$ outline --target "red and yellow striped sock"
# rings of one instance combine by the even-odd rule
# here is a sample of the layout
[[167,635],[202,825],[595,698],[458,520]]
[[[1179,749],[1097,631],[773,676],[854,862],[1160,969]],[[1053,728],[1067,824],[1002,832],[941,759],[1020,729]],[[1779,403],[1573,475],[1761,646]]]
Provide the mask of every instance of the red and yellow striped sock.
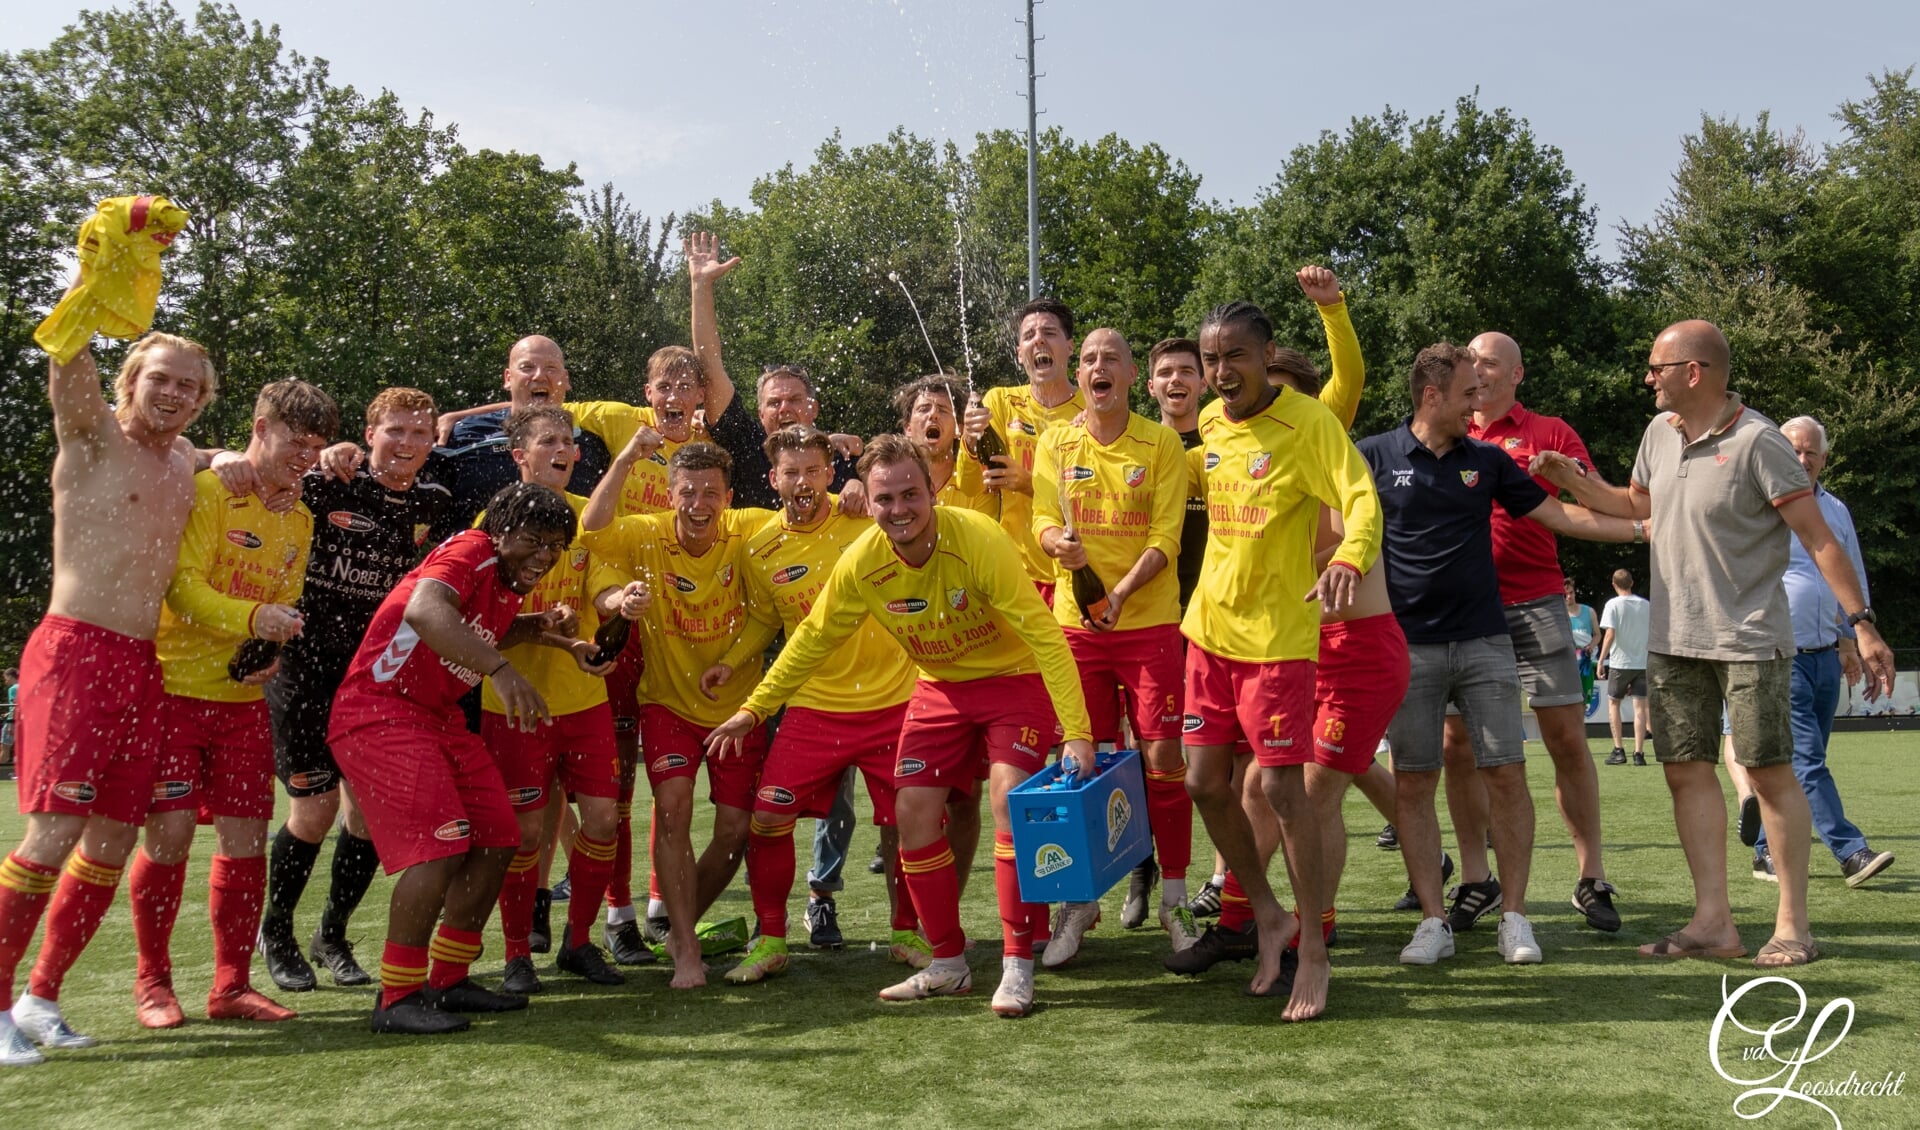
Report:
[[1011,832],[995,832],[994,850],[996,895],[1003,928],[1004,956],[1031,959],[1036,940],[1034,909],[1038,907],[1039,921],[1045,922],[1048,908],[1043,904],[1031,904],[1021,901],[1018,884],[1018,870]]
[[388,1008],[421,989],[427,982],[430,952],[429,947],[404,945],[390,940],[385,943],[380,969],[381,1007]]
[[577,946],[591,940],[591,930],[598,913],[603,894],[614,872],[618,853],[618,839],[601,841],[589,839],[583,832],[576,835],[569,857],[568,870],[573,885],[567,916],[572,944]]
[[14,973],[38,929],[41,917],[60,880],[60,869],[22,859],[16,854],[9,854],[0,864],[0,1008],[11,1007]]
[[965,938],[960,920],[959,885],[950,844],[944,836],[918,849],[900,849],[899,866],[912,898],[915,909],[936,958],[957,957],[964,951]]
[[788,929],[787,905],[795,882],[797,867],[794,839],[795,819],[778,815],[755,813],[751,824],[746,859],[751,900],[761,934],[767,937],[786,938]]
[[1164,878],[1184,880],[1191,862],[1192,850],[1194,807],[1185,787],[1185,769],[1184,765],[1164,771],[1149,770],[1145,776],[1146,800],[1157,862]]
[[29,980],[31,994],[47,1000],[57,1000],[63,979],[96,932],[114,896],[123,869],[91,861],[77,848],[69,857],[48,910],[45,939]]
[[632,828],[632,785],[622,785],[617,809],[618,819],[615,835],[616,853],[606,892],[606,901],[609,908],[617,909],[632,906],[632,861],[633,851]]
[[1222,930],[1243,931],[1253,920],[1250,902],[1243,888],[1235,875],[1230,870],[1226,876],[1221,895],[1221,909],[1218,924]]
[[[537,872],[538,850],[517,852],[511,859],[498,896],[505,960],[510,960],[531,955],[530,940],[538,879]],[[597,906],[597,899],[590,905]]]
[[432,962],[428,983],[432,989],[442,990],[453,986],[468,978],[470,966],[481,954],[483,949],[481,936],[479,932],[456,929],[442,922],[428,950]]

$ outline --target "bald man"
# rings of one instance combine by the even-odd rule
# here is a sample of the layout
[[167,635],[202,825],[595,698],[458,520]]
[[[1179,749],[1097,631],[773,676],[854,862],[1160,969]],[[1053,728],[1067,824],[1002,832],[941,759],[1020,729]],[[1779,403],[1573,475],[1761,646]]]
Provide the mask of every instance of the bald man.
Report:
[[[1586,697],[1565,603],[1555,535],[1539,523],[1513,517],[1495,507],[1492,528],[1494,558],[1504,612],[1513,642],[1521,683],[1554,766],[1558,807],[1573,841],[1578,874],[1571,901],[1593,929],[1617,932],[1621,923],[1603,865],[1598,779],[1586,738],[1584,716]],[[1498,447],[1524,469],[1542,452],[1556,452],[1584,466],[1592,462],[1582,439],[1563,419],[1529,412],[1516,397],[1525,372],[1519,345],[1505,333],[1485,332],[1468,343],[1483,388],[1469,436]],[[1489,806],[1485,785],[1475,768],[1472,747],[1457,708],[1450,708],[1445,727],[1446,796],[1459,844],[1462,881],[1449,912],[1449,923],[1456,934],[1501,905],[1501,888],[1491,872],[1487,853]],[[1552,484],[1537,476],[1536,481],[1551,493]]]
[[1758,795],[1780,888],[1773,933],[1753,961],[1761,969],[1804,964],[1819,956],[1807,920],[1810,807],[1792,771],[1793,742],[1789,714],[1795,646],[1784,578],[1793,537],[1799,538],[1856,636],[1868,702],[1892,691],[1894,661],[1863,598],[1859,576],[1823,516],[1810,481],[1785,435],[1728,389],[1730,350],[1719,329],[1707,321],[1683,321],[1666,328],[1652,344],[1646,379],[1660,411],[1645,431],[1628,488],[1610,486],[1557,452],[1537,456],[1533,469],[1595,509],[1654,522],[1648,679],[1655,748],[1672,794],[1675,820],[1695,889],[1694,911],[1686,926],[1640,949],[1641,956],[1736,958],[1747,953],[1732,917],[1727,888],[1725,802],[1717,775],[1719,707],[1724,699],[1739,760]]

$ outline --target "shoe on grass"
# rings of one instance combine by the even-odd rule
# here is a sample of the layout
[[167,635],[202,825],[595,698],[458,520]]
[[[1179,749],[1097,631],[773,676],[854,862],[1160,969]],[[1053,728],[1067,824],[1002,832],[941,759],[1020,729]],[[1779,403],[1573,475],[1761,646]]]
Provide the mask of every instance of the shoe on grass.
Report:
[[426,1003],[444,1012],[471,1013],[490,1013],[516,1011],[527,1008],[528,1002],[526,996],[494,992],[487,989],[468,976],[456,984],[443,989],[425,989]]
[[1258,940],[1256,923],[1248,922],[1243,930],[1234,930],[1215,925],[1208,927],[1191,946],[1170,954],[1163,959],[1163,967],[1171,972],[1187,975],[1198,975],[1224,961],[1250,960],[1258,957]]
[[571,891],[571,877],[569,873],[551,888],[550,895],[550,902],[555,903],[569,902]]
[[1214,883],[1210,878],[1186,904],[1187,908],[1195,918],[1215,918],[1220,914],[1223,885]]
[[1638,767],[1645,767],[1647,763],[1644,752],[1637,750],[1632,754],[1632,765]]
[[1149,914],[1151,894],[1160,877],[1160,869],[1154,858],[1150,855],[1131,871],[1128,889],[1121,912],[1121,923],[1124,929],[1136,929],[1145,923]]
[[1762,881],[1777,883],[1778,879],[1774,864],[1769,850],[1763,847],[1757,850],[1752,863],[1752,874],[1754,879]]
[[868,864],[867,869],[871,874],[880,875],[885,873],[886,867],[884,856],[876,849],[875,854]]
[[729,983],[740,984],[755,983],[784,972],[789,963],[786,939],[762,935],[753,946],[739,965],[725,974],[725,978]]
[[904,981],[878,991],[880,999],[894,1002],[920,1000],[938,996],[967,995],[973,990],[970,970],[960,959],[956,959],[957,967],[939,964],[936,958],[936,963],[914,973]]
[[289,992],[313,991],[317,986],[315,971],[302,953],[289,928],[284,932],[269,932],[263,924],[257,935],[256,944],[261,953],[271,980],[279,989]]
[[1738,816],[1738,839],[1744,846],[1753,847],[1757,844],[1763,827],[1760,805],[1756,794],[1749,794],[1740,800]]
[[135,986],[136,1018],[143,1027],[159,1030],[180,1027],[184,1022],[184,1013],[169,981],[161,979],[138,979]]
[[1847,886],[1851,888],[1857,887],[1879,874],[1895,861],[1895,856],[1889,852],[1875,852],[1870,848],[1863,848],[1848,857],[1841,865]]
[[1612,896],[1617,890],[1609,881],[1583,877],[1578,882],[1571,901],[1573,906],[1584,914],[1587,923],[1590,927],[1609,933],[1618,931],[1621,925],[1621,919],[1612,902]]
[[664,946],[668,938],[671,926],[670,920],[667,915],[646,916],[641,929],[641,936],[644,943],[658,954],[660,948]]
[[1402,949],[1399,960],[1401,964],[1431,965],[1442,959],[1454,956],[1455,948],[1453,933],[1444,918],[1430,917],[1422,920],[1410,942]]
[[1399,844],[1396,826],[1392,823],[1387,823],[1376,838],[1375,846],[1382,850],[1393,851],[1399,849]]
[[523,955],[509,959],[504,966],[501,992],[517,996],[527,996],[544,992],[545,986],[538,976],[530,956]]
[[810,898],[806,911],[806,922],[809,928],[809,944],[815,949],[841,949],[844,945],[844,937],[838,924],[836,902],[831,896]]
[[888,956],[891,961],[906,964],[915,969],[925,969],[933,959],[933,951],[930,943],[917,932],[912,930],[894,930],[891,936]]
[[377,1002],[371,1021],[371,1031],[376,1034],[433,1035],[466,1031],[472,1023],[467,1017],[430,1006],[425,989],[410,994],[389,1007]]
[[1169,935],[1172,952],[1177,953],[1190,948],[1198,942],[1201,932],[1191,911],[1183,904],[1168,904],[1162,903],[1159,912],[1160,925]]
[[603,924],[603,939],[605,946],[611,953],[616,964],[622,966],[637,966],[655,963],[658,959],[644,943],[639,924],[632,919],[618,924],[609,923]]
[[20,997],[13,1006],[10,1015],[13,1026],[40,1047],[59,1049],[80,1049],[94,1047],[97,1042],[94,1038],[74,1031],[66,1022],[57,1002],[38,997],[29,993]]
[[1063,904],[1054,927],[1053,936],[1048,940],[1041,958],[1041,963],[1046,969],[1061,968],[1077,955],[1086,932],[1094,928],[1101,918],[1100,904],[1096,902]]
[[[1394,910],[1421,910],[1418,898],[1410,884],[1403,896],[1394,905]],[[1443,851],[1440,883],[1443,888],[1454,873],[1455,867],[1450,855]]]
[[608,964],[602,951],[590,939],[574,943],[570,925],[563,929],[561,945],[555,961],[558,970],[582,977],[595,984],[608,986],[625,985],[626,977]]
[[1033,1005],[1034,987],[1032,960],[1008,956],[1003,958],[1003,978],[992,997],[991,1008],[996,1015],[1006,1018],[1024,1017],[1030,1013]]
[[0,1067],[15,1067],[35,1065],[44,1062],[44,1056],[34,1047],[30,1038],[16,1027],[8,1013],[0,1009]]
[[1470,930],[1482,917],[1501,906],[1502,893],[1498,879],[1490,877],[1484,881],[1460,884],[1448,893],[1452,902],[1447,915],[1448,926],[1456,934]]
[[1535,938],[1529,920],[1523,915],[1511,911],[1502,915],[1497,931],[1496,946],[1503,959],[1509,964],[1537,964],[1543,961],[1543,953]]
[[207,1012],[208,1020],[242,1020],[262,1022],[281,1022],[296,1018],[299,1013],[276,1003],[248,985],[224,992],[212,991],[208,995]]
[[351,942],[344,939],[337,941],[328,941],[316,932],[309,945],[309,956],[312,962],[328,970],[335,984],[342,987],[356,987],[371,984],[374,978],[355,960]]
[[1624,748],[1616,746],[1611,751],[1605,760],[1605,765],[1628,765],[1628,757]]

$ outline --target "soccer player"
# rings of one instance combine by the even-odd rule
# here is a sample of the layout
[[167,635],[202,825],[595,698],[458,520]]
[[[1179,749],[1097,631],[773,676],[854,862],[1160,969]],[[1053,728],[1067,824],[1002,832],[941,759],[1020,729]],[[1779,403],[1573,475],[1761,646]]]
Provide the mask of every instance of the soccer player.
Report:
[[996,885],[1003,932],[1003,977],[991,1004],[999,1016],[1025,1016],[1033,1005],[1033,929],[1046,918],[1046,906],[1020,901],[1006,793],[1041,768],[1055,736],[1079,772],[1092,773],[1094,757],[1082,693],[1063,634],[1022,570],[1017,553],[988,517],[935,503],[924,450],[906,437],[882,435],[868,444],[859,464],[878,528],[857,538],[839,558],[820,597],[754,695],[707,739],[710,749],[732,751],[748,742],[767,716],[871,616],[914,661],[919,672],[902,731],[894,773],[900,865],[933,951],[932,963],[879,995],[893,1001],[969,993],[972,986],[959,914],[958,880],[942,825],[951,791],[974,791],[986,759],[996,831]]
[[[811,672],[788,706],[769,751],[754,800],[746,862],[760,939],[726,980],[747,984],[784,971],[787,965],[787,902],[795,877],[794,827],[798,816],[820,817],[830,810],[845,772],[856,767],[864,774],[881,838],[893,911],[890,957],[920,967],[932,958],[929,944],[919,936],[911,899],[897,878],[893,772],[900,730],[914,682],[913,666],[877,623],[868,617],[849,641]],[[748,610],[758,630],[744,632],[712,675],[724,684],[735,666],[759,665],[765,639],[778,627],[791,639],[826,587],[834,564],[873,522],[839,513],[829,490],[834,452],[825,433],[803,424],[774,431],[767,444],[775,487],[785,503],[781,513],[748,538],[744,555]]]
[[[53,584],[49,609],[24,648],[16,734],[19,806],[27,824],[23,840],[0,864],[0,1006],[0,1066],[30,1065],[43,1060],[34,1046],[89,1047],[95,1041],[70,1029],[57,1004],[63,978],[90,940],[109,906],[151,800],[160,734],[161,674],[152,642],[195,494],[193,448],[181,435],[215,395],[219,381],[203,347],[183,338],[152,332],[130,348],[116,376],[111,406],[101,396],[99,374],[90,351],[50,365],[48,385],[57,450],[53,474]],[[48,927],[25,994],[13,1001],[13,978],[45,912]]]
[[[1080,346],[1077,386],[1088,407],[1083,423],[1053,426],[1039,440],[1032,478],[1034,530],[1039,546],[1054,561],[1053,608],[1076,662],[1096,739],[1117,740],[1119,691],[1125,690],[1134,734],[1141,743],[1150,824],[1163,882],[1159,920],[1178,951],[1198,937],[1186,905],[1185,877],[1191,854],[1193,807],[1185,789],[1186,766],[1180,748],[1184,646],[1179,631],[1178,576],[1170,567],[1177,557],[1189,476],[1179,434],[1130,411],[1129,394],[1138,374],[1130,349],[1120,333],[1105,328],[1090,332]],[[1099,915],[1099,902],[1067,905],[1040,959],[1050,969],[1069,962]],[[1079,606],[1073,577],[1080,569],[1091,569],[1105,588],[1104,605],[1087,610]],[[1147,889],[1138,892],[1142,920]]]
[[[1502,506],[1493,510],[1494,563],[1522,686],[1554,768],[1556,801],[1573,843],[1578,876],[1571,900],[1590,927],[1606,932],[1618,931],[1621,922],[1604,866],[1598,779],[1586,737],[1584,711],[1587,694],[1580,677],[1578,653],[1566,611],[1564,584],[1554,535],[1541,523],[1511,516]],[[1469,437],[1499,447],[1522,469],[1541,451],[1556,451],[1583,465],[1591,461],[1584,443],[1565,421],[1529,411],[1516,397],[1525,374],[1519,345],[1506,334],[1488,331],[1469,342],[1481,389]],[[1452,713],[1446,722],[1446,793],[1460,854],[1460,882],[1447,918],[1456,935],[1502,905],[1502,888],[1491,872],[1487,855],[1488,795],[1474,760],[1463,717]]]
[[[612,665],[583,669],[571,656],[531,640],[503,650],[503,654],[542,696],[552,721],[529,732],[510,724],[504,699],[491,681],[483,682],[481,738],[498,763],[520,830],[519,850],[509,864],[499,897],[506,964],[501,991],[518,996],[544,990],[532,964],[531,946],[538,861],[549,791],[572,797],[580,812],[580,826],[571,846],[568,867],[575,893],[555,959],[558,968],[603,985],[624,984],[624,976],[610,967],[589,934],[616,859],[618,772],[613,719],[603,678]],[[579,616],[580,634],[590,640],[599,627],[598,608],[627,600],[628,580],[591,552],[583,537],[569,546],[566,558],[546,574],[521,603],[523,615],[570,608]],[[572,419],[564,408],[548,405],[517,410],[507,422],[510,450],[525,482],[560,492],[577,513],[588,500],[564,491],[577,457]],[[644,585],[635,582],[630,604],[637,618],[647,602]]]
[[[1330,612],[1346,608],[1377,554],[1381,518],[1371,483],[1339,420],[1317,400],[1271,385],[1266,378],[1272,324],[1257,306],[1239,301],[1210,311],[1198,337],[1206,379],[1220,400],[1201,414],[1210,533],[1200,582],[1181,627],[1188,640],[1185,735],[1189,761],[1188,786],[1216,845],[1247,894],[1258,936],[1259,967],[1248,991],[1260,996],[1289,991],[1283,967],[1288,945],[1297,935],[1297,968],[1282,1019],[1301,1022],[1325,1012],[1329,972],[1324,939],[1278,905],[1238,793],[1232,785],[1235,760],[1243,744],[1254,752],[1263,794],[1278,816],[1295,898],[1302,909],[1324,906],[1319,821],[1305,791],[1303,766],[1313,760],[1312,710],[1319,621],[1308,599]],[[1320,503],[1340,512],[1346,534],[1323,572],[1314,578],[1313,536]]]
[[1616,542],[1640,538],[1642,526],[1562,504],[1538,485],[1501,447],[1467,437],[1482,382],[1471,351],[1440,342],[1419,352],[1409,380],[1414,413],[1400,428],[1360,441],[1386,516],[1385,560],[1388,589],[1410,651],[1410,686],[1388,729],[1394,757],[1398,835],[1423,919],[1399,960],[1406,964],[1430,964],[1454,954],[1454,929],[1440,911],[1441,851],[1433,797],[1438,784],[1445,707],[1453,702],[1467,720],[1474,756],[1490,798],[1504,904],[1496,948],[1508,964],[1532,964],[1543,960],[1524,905],[1533,846],[1534,811],[1526,780],[1516,660],[1494,568],[1491,509],[1497,504],[1515,518],[1528,518],[1561,535]]
[[250,638],[282,644],[302,633],[303,618],[294,606],[303,588],[313,531],[313,516],[304,503],[275,514],[261,497],[295,488],[338,429],[338,409],[328,394],[300,380],[282,380],[263,386],[256,400],[251,438],[245,453],[260,488],[257,494],[233,496],[210,469],[197,475],[195,500],[155,642],[164,680],[161,748],[143,849],[131,870],[130,889],[138,957],[135,992],[138,1020],[150,1029],[176,1027],[185,1019],[172,986],[170,942],[181,900],[187,860],[199,818],[211,820],[218,845],[211,866],[209,908],[214,931],[215,981],[207,1002],[209,1018],[281,1021],[296,1015],[250,988],[250,966],[263,911],[267,872],[264,843],[273,808],[273,745],[269,711],[260,688],[272,669],[236,677],[232,665],[238,648]]
[[[341,774],[326,739],[333,700],[377,606],[421,554],[428,530],[440,524],[452,497],[445,487],[418,479],[432,447],[435,405],[430,396],[413,388],[385,388],[367,405],[365,437],[369,452],[365,467],[344,482],[322,472],[309,472],[300,480],[301,499],[314,516],[311,548],[299,605],[304,627],[281,651],[279,674],[264,686],[272,726],[275,772],[290,799],[289,817],[273,836],[269,854],[266,910],[261,924],[260,945],[271,978],[282,990],[305,991],[316,987],[316,975],[296,940],[292,921],[328,831],[339,819],[326,906],[308,949],[313,962],[327,967],[338,986],[365,985],[372,979],[356,960],[344,931],[379,865],[361,813],[341,787]],[[233,479],[227,478],[228,490],[241,493]]]
[[636,623],[648,658],[641,676],[640,733],[656,810],[655,863],[671,927],[666,946],[676,965],[671,987],[696,988],[706,984],[695,921],[732,879],[745,848],[754,793],[766,749],[764,729],[755,731],[745,756],[708,765],[710,797],[717,808],[712,838],[696,865],[690,841],[693,781],[704,759],[703,740],[710,729],[730,716],[758,682],[761,664],[750,662],[721,680],[709,670],[730,651],[746,619],[743,548],[746,536],[772,516],[768,511],[731,507],[731,460],[725,451],[707,442],[690,443],[677,450],[668,469],[675,509],[668,514],[616,517],[614,503],[639,453],[638,439],[621,450],[581,517],[583,528],[596,536],[589,542],[614,568],[643,583],[654,596],[650,612]]
[[363,812],[385,870],[396,875],[381,969],[381,993],[370,1023],[375,1033],[432,1034],[465,1030],[471,1022],[456,1013],[524,1009],[526,997],[489,992],[471,979],[468,968],[481,953],[481,932],[521,837],[500,771],[479,737],[468,731],[457,700],[484,678],[491,680],[509,723],[527,733],[551,720],[540,694],[500,650],[531,639],[568,650],[583,668],[594,649],[591,641],[571,638],[578,621],[566,608],[521,616],[521,601],[564,556],[577,531],[576,515],[563,496],[536,483],[505,486],[489,503],[481,527],[454,535],[438,547],[382,601],[349,670],[331,716],[329,742]]
[[957,395],[962,379],[949,374],[939,373],[918,377],[895,392],[893,403],[899,417],[900,433],[920,443],[926,451],[933,481],[936,504],[954,506],[994,514],[999,498],[986,490],[969,491],[965,488],[961,471],[961,438],[958,423],[962,402]]
[[1630,698],[1635,747],[1631,762],[1638,767],[1646,764],[1644,751],[1647,735],[1647,714],[1646,655],[1650,608],[1648,600],[1635,594],[1633,574],[1622,567],[1612,574],[1611,582],[1615,595],[1603,607],[1600,624],[1602,633],[1597,663],[1597,675],[1607,680],[1610,729],[1614,747],[1606,761],[1610,766],[1629,763],[1623,746],[1622,701]]

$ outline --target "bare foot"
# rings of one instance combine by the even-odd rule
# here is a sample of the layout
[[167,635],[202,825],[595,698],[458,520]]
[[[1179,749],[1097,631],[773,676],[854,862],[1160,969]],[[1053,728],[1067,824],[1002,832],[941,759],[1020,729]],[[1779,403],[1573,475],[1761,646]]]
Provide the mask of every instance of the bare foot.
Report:
[[1312,947],[1314,952],[1308,953],[1309,947],[1302,945],[1299,955],[1300,963],[1295,975],[1291,996],[1281,1018],[1288,1022],[1299,1022],[1313,1019],[1324,1014],[1330,978],[1330,968],[1324,947]]
[[1294,915],[1284,910],[1278,910],[1276,918],[1264,919],[1256,912],[1256,923],[1259,951],[1256,973],[1249,985],[1249,991],[1256,995],[1265,995],[1282,976],[1282,958],[1287,948],[1299,931],[1300,923]]
[[670,982],[670,989],[696,989],[706,986],[707,966],[702,957],[697,939],[674,930],[670,935],[667,946],[674,963],[674,974]]

